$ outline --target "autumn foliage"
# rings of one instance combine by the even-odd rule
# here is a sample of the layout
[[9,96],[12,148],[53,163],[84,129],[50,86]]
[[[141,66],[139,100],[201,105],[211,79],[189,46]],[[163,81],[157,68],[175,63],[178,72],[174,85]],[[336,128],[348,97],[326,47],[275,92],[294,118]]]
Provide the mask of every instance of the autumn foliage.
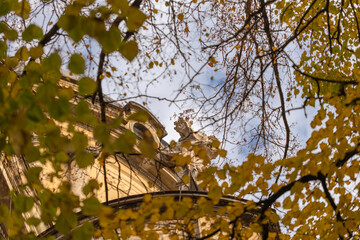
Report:
[[[3,164],[14,159],[20,159],[28,168],[25,176],[27,184],[11,192],[12,206],[0,205],[0,221],[6,228],[10,239],[37,239],[31,228],[43,225],[53,226],[59,234],[77,239],[103,238],[108,239],[127,239],[134,235],[144,239],[156,239],[165,234],[169,239],[244,239],[256,234],[264,239],[358,239],[360,235],[359,197],[360,107],[359,67],[360,49],[360,5],[354,0],[331,1],[309,0],[248,0],[244,1],[214,0],[193,1],[111,0],[104,1],[86,0],[0,0],[0,146]],[[190,102],[194,109],[184,110],[183,115],[214,131],[219,140],[214,140],[212,146],[217,152],[217,160],[210,161],[203,149],[191,144],[184,146],[192,154],[202,159],[205,167],[197,177],[200,188],[206,190],[207,194],[195,198],[167,196],[163,197],[147,194],[132,208],[110,207],[107,194],[105,202],[100,202],[95,192],[102,186],[92,178],[82,190],[83,197],[73,194],[70,182],[63,180],[56,192],[43,184],[41,174],[44,166],[52,166],[51,178],[61,179],[62,166],[73,159],[80,169],[100,165],[105,173],[108,156],[132,154],[137,143],[135,134],[128,130],[114,139],[110,134],[110,129],[115,129],[128,120],[117,116],[110,122],[107,116],[109,102],[104,93],[104,82],[115,82],[120,99],[126,101],[137,85],[158,84],[162,81],[178,79],[179,68],[185,77],[175,96],[164,99],[157,96],[146,96],[152,99],[164,100],[174,104]],[[289,119],[292,113],[301,110],[307,118],[307,111],[315,111],[311,125],[311,135],[304,143],[299,141]],[[158,146],[143,140],[139,153],[148,158],[155,158]],[[69,79],[77,77],[76,88],[61,88],[58,83],[64,76],[62,69],[69,70]],[[190,159],[180,154],[173,159],[174,168],[180,168],[189,164]],[[92,138],[101,149],[96,157],[86,150]],[[236,160],[224,150],[230,144],[241,153]],[[88,125],[93,138],[73,127],[80,123]],[[96,117],[91,110],[90,101],[97,102],[100,114]],[[141,122],[147,122],[147,117],[141,114],[130,116]],[[31,212],[37,205],[41,215],[35,218]],[[191,179],[184,177],[183,181],[186,185]],[[243,158],[245,148],[250,154]],[[140,98],[147,94],[136,92]],[[144,81],[150,75],[156,77]],[[76,96],[80,100],[74,105]]]

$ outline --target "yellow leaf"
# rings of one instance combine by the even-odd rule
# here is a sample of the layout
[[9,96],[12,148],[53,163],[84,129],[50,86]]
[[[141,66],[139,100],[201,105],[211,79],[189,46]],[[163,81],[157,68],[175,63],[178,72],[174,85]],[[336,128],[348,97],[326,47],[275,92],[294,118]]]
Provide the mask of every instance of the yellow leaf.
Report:
[[220,144],[221,143],[217,140],[214,140],[212,143],[212,147],[215,148],[219,148]]
[[283,202],[283,208],[286,209],[291,209],[293,205],[293,202],[292,202],[290,197],[287,197]]
[[159,138],[162,138],[163,134],[164,136],[163,130],[159,129],[158,130],[157,128],[156,133]]
[[170,147],[173,148],[174,148],[178,145],[177,144],[173,139],[170,143]]
[[185,175],[182,179],[182,180],[184,184],[188,184],[190,180],[190,179],[189,175]]
[[154,146],[147,141],[143,139],[142,139],[139,144],[139,146],[138,146],[143,156],[150,158],[154,158],[156,154],[156,152]]
[[151,222],[156,223],[159,221],[160,217],[161,216],[157,213],[152,215],[151,214],[150,220]]
[[223,149],[219,149],[218,151],[217,149],[217,153],[218,153],[220,157],[226,157],[227,153],[227,151]]
[[189,28],[187,26],[184,30],[187,35],[189,32]]
[[198,153],[198,155],[201,159],[206,160],[207,160],[208,156],[207,158],[207,151],[205,149],[201,149]]
[[31,57],[35,59],[38,58],[40,58],[42,56],[43,52],[43,48],[40,44],[38,47],[31,48],[29,52]]
[[152,67],[153,69],[154,63],[154,62],[150,62],[148,66],[150,70]]
[[125,42],[125,43],[119,50],[121,53],[127,60],[132,61],[136,56],[139,50],[138,51],[138,46],[136,41],[132,40],[133,41]]
[[173,156],[171,160],[176,162],[176,165],[179,166],[183,166],[189,164],[191,161],[191,157],[189,156],[185,156],[177,154]]
[[217,172],[218,177],[223,180],[226,178],[226,171],[222,170],[221,170]]
[[143,111],[139,111],[135,113],[134,113],[128,117],[128,120],[132,120],[140,122],[144,122],[148,121],[149,117],[149,116],[147,112],[142,110]]
[[152,198],[153,197],[149,194],[145,194],[147,195],[144,195],[144,202],[150,202]]
[[94,237],[96,238],[100,238],[102,234],[102,231],[100,229],[96,229],[94,233]]
[[275,239],[277,234],[276,232],[269,232],[268,236],[270,240],[271,239]]
[[29,5],[28,1],[24,0],[19,3],[19,7],[15,10],[15,14],[23,18],[24,19],[30,18],[29,17],[31,10],[30,3]]
[[184,17],[185,16],[181,13],[177,15],[177,18],[181,21],[183,21]]
[[191,142],[190,141],[186,141],[182,143],[181,146],[181,147],[186,148],[187,148],[187,149],[191,147]]

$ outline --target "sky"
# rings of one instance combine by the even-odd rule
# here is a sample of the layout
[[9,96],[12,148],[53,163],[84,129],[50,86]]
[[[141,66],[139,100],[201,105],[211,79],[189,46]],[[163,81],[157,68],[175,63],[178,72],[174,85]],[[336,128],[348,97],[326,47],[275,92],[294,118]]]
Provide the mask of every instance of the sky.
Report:
[[[174,129],[174,121],[176,121],[178,115],[187,110],[197,111],[197,106],[191,101],[172,103],[167,100],[173,100],[178,93],[189,80],[187,73],[194,75],[199,69],[199,73],[193,82],[201,85],[205,94],[210,94],[210,90],[206,89],[206,85],[212,85],[223,81],[226,77],[224,68],[216,72],[211,67],[204,63],[208,59],[201,59],[202,54],[207,55],[201,52],[201,47],[198,40],[198,30],[196,25],[190,26],[189,27],[190,34],[188,40],[192,45],[192,49],[184,49],[185,54],[192,53],[192,55],[185,55],[188,60],[188,65],[192,67],[190,70],[181,57],[175,53],[175,47],[170,44],[164,46],[162,51],[169,56],[174,56],[175,64],[169,66],[168,74],[163,73],[163,68],[154,65],[150,70],[143,67],[159,59],[151,45],[147,46],[148,42],[142,42],[142,39],[137,39],[140,49],[140,56],[144,56],[144,52],[150,52],[150,58],[137,58],[130,64],[120,57],[115,57],[111,58],[112,64],[117,67],[121,66],[118,70],[118,79],[124,78],[124,72],[130,73],[133,72],[137,74],[133,76],[133,84],[129,78],[125,80],[130,86],[126,89],[125,84],[121,87],[115,86],[117,84],[110,80],[105,84],[107,92],[111,98],[118,99],[127,99],[132,96],[136,96],[140,92],[152,97],[148,98],[144,97],[130,99],[142,103],[146,103],[146,107],[156,116],[165,127],[168,133],[165,139],[167,141],[176,140],[180,137]],[[287,115],[289,123],[299,145],[304,146],[312,131],[310,127],[310,123],[317,110],[310,107],[304,109],[291,111]],[[241,151],[235,146],[228,145],[224,146],[228,151],[230,158],[245,159],[249,152],[245,151]],[[200,129],[209,135],[213,134],[211,126],[202,130],[200,123],[193,119],[193,127],[195,131]],[[301,97],[301,92],[297,97],[292,99],[291,103],[293,107],[299,107],[303,105],[304,101]],[[296,62],[303,50],[298,49],[296,46],[288,46],[291,51]],[[275,107],[281,105],[277,96],[272,100]],[[150,38],[154,32],[150,31],[142,31],[142,34]],[[177,100],[186,98],[189,95],[181,94],[176,98]],[[117,93],[126,92],[126,96]],[[159,16],[157,21],[164,21]],[[155,98],[168,99],[166,100],[158,100]],[[222,135],[216,135],[220,140]],[[160,11],[165,7],[159,6]],[[167,39],[159,39],[164,41]],[[141,72],[137,71],[141,68]],[[209,79],[213,76],[213,80]],[[145,26],[150,29],[146,24]]]
[[[199,71],[194,83],[202,84],[204,94],[210,94],[210,90],[205,86],[216,84],[226,79],[225,68],[215,72],[213,68],[205,64],[207,59],[201,59],[206,56],[201,50],[199,42],[199,26],[195,24],[188,24],[190,35],[186,41],[190,41],[191,49],[183,49],[184,56],[180,56],[176,51],[176,47],[167,39],[158,39],[163,42],[162,49],[163,56],[174,59],[174,65],[168,64],[169,71],[165,74],[161,67],[154,65],[150,70],[150,63],[157,61],[161,63],[161,55],[157,53],[156,44],[151,43],[151,38],[155,32],[151,30],[142,30],[142,39],[137,38],[140,50],[139,56],[130,63],[119,55],[111,55],[108,59],[110,64],[108,68],[115,67],[116,71],[112,73],[111,79],[105,78],[103,86],[106,94],[115,100],[120,99],[119,104],[124,104],[130,100],[142,103],[156,116],[165,127],[168,133],[164,140],[169,141],[178,139],[179,135],[174,129],[174,123],[177,119],[177,116],[186,110],[191,111],[197,111],[197,106],[191,101],[180,101],[188,96],[183,93],[179,94],[179,89],[183,89],[184,84],[188,83],[190,77]],[[66,70],[68,56],[67,52],[75,51],[83,54],[89,67],[85,75],[95,77],[97,68],[97,57],[99,53],[99,45],[93,40],[85,38],[83,42],[76,46],[58,39],[58,44],[48,51],[59,51],[64,59],[63,66]],[[306,118],[303,110],[291,111],[287,116],[290,123],[300,145],[304,146],[312,131],[310,123],[317,109],[306,108]],[[62,8],[61,1],[56,1],[58,8],[52,12],[53,5],[47,4],[45,10],[38,10],[36,17],[28,20],[37,24],[47,31],[53,25],[49,22],[56,22]],[[248,152],[238,150],[235,146],[227,145],[225,147],[229,152],[231,158],[245,158]],[[303,50],[296,49],[296,46],[288,46],[295,49],[291,53],[296,61]],[[165,15],[158,14],[153,17],[155,22],[163,22],[167,20]],[[155,7],[160,11],[166,12],[168,8],[160,0]],[[301,106],[304,100],[299,97],[291,100],[294,107]],[[194,119],[193,130],[199,130],[202,126]],[[211,136],[213,128],[209,127],[202,130]],[[279,106],[279,99],[275,98],[272,103]],[[44,2],[32,0],[40,7]],[[89,60],[89,51],[93,54],[94,60]],[[140,93],[151,97],[135,97]],[[180,23],[178,28],[184,28],[185,24]],[[149,53],[149,57],[144,57],[144,53]],[[207,27],[214,23],[207,22]],[[184,63],[184,58],[190,62]],[[83,47],[86,43],[90,47]],[[176,98],[177,102],[170,102]],[[216,137],[221,138],[221,134]],[[213,75],[214,79],[210,80]]]

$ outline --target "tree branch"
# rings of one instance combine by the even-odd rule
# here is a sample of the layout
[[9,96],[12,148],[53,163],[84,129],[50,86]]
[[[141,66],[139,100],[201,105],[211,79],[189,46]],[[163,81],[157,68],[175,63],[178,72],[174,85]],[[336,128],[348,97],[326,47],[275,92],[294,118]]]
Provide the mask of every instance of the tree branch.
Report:
[[291,190],[291,189],[297,182],[304,183],[317,180],[319,179],[318,176],[315,176],[310,174],[304,176],[299,179],[292,182],[282,187],[274,194],[269,197],[269,198],[258,202],[258,205],[261,206],[262,212],[264,212],[268,209],[269,209],[272,204],[285,193]]
[[[321,182],[322,187],[324,191],[326,197],[333,209],[336,215],[337,221],[341,222],[344,227],[346,228],[344,222],[343,218],[342,218],[339,210],[338,209],[337,205],[336,205],[334,200],[331,195],[325,181],[326,177],[320,172],[319,171],[318,175]],[[352,235],[351,232],[347,229],[347,231],[351,239]],[[339,233],[339,238],[342,239],[343,239],[343,235],[342,237]]]
[[316,81],[319,81],[332,83],[336,83],[348,85],[348,84],[357,85],[360,83],[354,80],[343,80],[327,79],[314,76],[313,76],[309,74],[304,72],[297,68],[297,66],[293,66],[294,70],[305,76],[310,78]]
[[[275,77],[280,99],[281,105],[281,114],[285,128],[286,134],[285,145],[283,157],[284,160],[287,156],[290,140],[290,130],[286,115],[285,102],[285,101],[281,85],[281,81],[275,52],[276,49],[274,45],[273,39],[271,34],[270,25],[266,10],[266,6],[264,0],[260,0],[262,11],[262,17],[264,21],[264,29],[266,33],[271,54],[271,59]],[[281,165],[276,181],[276,184],[282,171],[282,167]]]
[[56,24],[54,24],[52,28],[45,34],[43,38],[39,43],[40,45],[44,46],[49,42],[50,42],[52,37],[56,34],[59,29],[59,27],[56,22]]
[[343,159],[340,159],[336,161],[336,165],[337,167],[341,167],[351,158],[360,152],[359,149],[360,145],[357,145],[355,149],[351,151],[346,153]]

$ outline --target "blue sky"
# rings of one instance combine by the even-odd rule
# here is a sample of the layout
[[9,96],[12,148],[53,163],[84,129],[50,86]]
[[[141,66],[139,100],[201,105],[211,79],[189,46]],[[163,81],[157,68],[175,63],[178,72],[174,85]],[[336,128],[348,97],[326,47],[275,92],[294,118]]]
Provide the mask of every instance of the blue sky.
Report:
[[[177,53],[175,45],[167,39],[158,39],[163,42],[161,55],[157,53],[156,45],[148,42],[155,32],[150,29],[141,31],[143,37],[136,39],[139,44],[140,51],[139,56],[130,63],[118,54],[113,54],[108,57],[109,63],[106,72],[112,67],[117,68],[112,74],[111,79],[105,78],[104,87],[105,92],[113,99],[125,99],[143,103],[164,125],[168,133],[165,141],[177,140],[179,136],[174,129],[173,123],[179,114],[185,110],[197,111],[198,107],[191,101],[180,101],[189,96],[186,91],[190,91],[189,85],[185,92],[179,93],[190,80],[192,84],[200,84],[202,92],[208,96],[214,92],[210,87],[222,83],[226,77],[224,68],[216,72],[206,64],[208,54],[201,51],[201,46],[198,40],[200,36],[196,24],[189,24],[190,35],[187,40],[191,43],[189,48],[182,49],[184,55]],[[85,75],[95,77],[97,69],[97,57],[100,51],[99,46],[95,41],[86,37],[77,45],[72,45],[72,41],[66,42],[60,39],[56,45],[47,51],[59,51],[63,59],[64,68],[66,68],[69,53],[74,51],[82,54],[88,65]],[[297,137],[298,143],[303,146],[311,133],[310,123],[317,109],[306,107],[307,118],[305,118],[304,110],[291,111],[287,116],[294,133]],[[47,4],[44,10],[39,10],[36,16],[28,21],[34,22],[43,28],[45,33],[57,21],[57,17],[63,9],[61,1],[56,1],[58,7],[56,12],[51,12],[53,5]],[[234,158],[243,158],[247,155],[247,151],[228,144],[225,146]],[[164,67],[160,67],[155,64],[150,70],[148,66],[152,62],[161,63],[162,57],[166,57],[164,64],[168,64],[168,71],[164,74]],[[303,50],[298,49],[294,46],[289,46],[292,50],[292,55],[296,61]],[[303,99],[298,97],[290,102],[293,107],[297,107],[303,105]],[[165,17],[157,14],[153,19],[158,22],[166,21]],[[161,11],[167,11],[166,7],[160,1],[156,7]],[[194,119],[194,129],[197,130],[203,127]],[[213,128],[210,126],[202,130],[211,135]],[[279,98],[272,99],[274,106],[279,105]],[[185,28],[184,23],[180,23],[178,28]],[[170,58],[174,59],[174,65],[169,64]],[[90,60],[89,52],[93,54],[94,59]],[[139,95],[146,95],[151,97],[135,97]],[[211,27],[212,22],[207,22],[207,27]],[[144,57],[148,51],[150,57]],[[170,102],[176,97],[177,102]],[[194,96],[200,94],[198,90]],[[120,101],[124,105],[127,101]],[[41,6],[42,2],[35,6]],[[217,136],[221,138],[222,134]],[[192,79],[195,74],[196,78]]]

